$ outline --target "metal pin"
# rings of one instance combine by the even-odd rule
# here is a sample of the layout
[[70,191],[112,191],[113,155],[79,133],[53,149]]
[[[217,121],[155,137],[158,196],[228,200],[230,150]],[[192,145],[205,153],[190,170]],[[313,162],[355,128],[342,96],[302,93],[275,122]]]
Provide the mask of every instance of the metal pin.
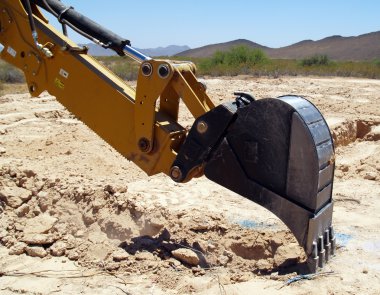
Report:
[[181,180],[182,178],[182,173],[181,169],[177,166],[173,166],[170,171],[170,175],[173,180],[177,182]]

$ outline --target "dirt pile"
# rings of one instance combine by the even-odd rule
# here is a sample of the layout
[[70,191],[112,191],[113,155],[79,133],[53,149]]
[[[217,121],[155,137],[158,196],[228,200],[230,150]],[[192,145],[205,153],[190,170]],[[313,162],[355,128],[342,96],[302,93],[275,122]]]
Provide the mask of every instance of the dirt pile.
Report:
[[126,187],[115,187],[108,185],[102,188],[93,188],[89,186],[82,186],[72,189],[57,179],[41,178],[31,170],[21,170],[4,166],[0,171],[0,196],[2,213],[0,217],[0,242],[8,248],[11,255],[20,255],[25,253],[31,257],[66,256],[86,267],[99,267],[106,270],[133,274],[167,272],[172,276],[179,271],[198,276],[227,267],[231,273],[230,281],[248,280],[256,273],[265,273],[293,265],[304,259],[302,249],[298,247],[293,236],[286,231],[269,232],[245,229],[236,224],[229,224],[223,216],[210,213],[180,211],[175,213],[162,207],[150,206],[130,195]]

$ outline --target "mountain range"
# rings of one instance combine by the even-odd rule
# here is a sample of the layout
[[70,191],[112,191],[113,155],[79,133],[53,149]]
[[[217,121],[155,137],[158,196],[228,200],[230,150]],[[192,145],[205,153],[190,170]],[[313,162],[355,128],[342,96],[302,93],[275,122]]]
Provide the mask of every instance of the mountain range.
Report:
[[380,31],[370,33],[352,37],[332,36],[317,41],[309,40],[305,40],[285,47],[277,48],[270,48],[245,39],[240,39],[224,43],[214,44],[188,50],[177,54],[178,56],[191,57],[210,57],[217,51],[224,51],[229,49],[234,46],[244,45],[253,48],[257,48],[263,50],[270,58],[283,59],[302,59],[316,54],[327,55],[330,59],[337,60],[350,60],[354,61],[380,59]]
[[[232,47],[242,45],[263,50],[270,58],[283,59],[302,59],[316,54],[327,55],[330,59],[337,60],[350,60],[354,61],[380,59],[380,31],[370,33],[352,37],[332,36],[317,41],[309,40],[305,40],[288,46],[277,48],[272,48],[244,39],[240,39],[222,43],[208,45],[192,49],[188,46],[171,45],[166,47],[151,48],[138,50],[147,55],[152,57],[163,56],[175,56],[203,58],[212,56],[217,51],[224,51],[228,50]],[[89,49],[89,54],[96,56],[104,56],[117,55],[111,50],[107,50],[95,44],[85,44]]]

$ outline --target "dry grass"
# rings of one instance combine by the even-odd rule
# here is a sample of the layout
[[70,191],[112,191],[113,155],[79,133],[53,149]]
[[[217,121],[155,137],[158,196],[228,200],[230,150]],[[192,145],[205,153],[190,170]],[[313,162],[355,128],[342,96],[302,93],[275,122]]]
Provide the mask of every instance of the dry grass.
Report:
[[27,83],[0,83],[0,95],[13,94],[17,94],[26,93],[28,92],[28,88],[26,84]]
[[[175,57],[176,60],[189,60],[195,63],[198,69],[198,75],[221,76],[229,76],[244,75],[277,77],[284,76],[326,76],[355,77],[376,79],[380,79],[380,60],[358,62],[346,61],[329,61],[326,63],[313,63],[309,64],[298,60],[270,59],[263,55],[257,53],[257,51],[246,51],[239,52],[228,59],[224,53],[223,58],[228,62],[215,62],[215,58],[221,57],[219,56],[208,58],[197,58]],[[10,65],[0,60],[0,95],[4,95],[10,93],[24,93],[28,91],[22,72]],[[111,70],[122,79],[131,81],[137,79],[139,64],[127,58],[113,56],[111,57],[98,57],[99,61]],[[245,53],[249,55],[247,59],[241,58]]]

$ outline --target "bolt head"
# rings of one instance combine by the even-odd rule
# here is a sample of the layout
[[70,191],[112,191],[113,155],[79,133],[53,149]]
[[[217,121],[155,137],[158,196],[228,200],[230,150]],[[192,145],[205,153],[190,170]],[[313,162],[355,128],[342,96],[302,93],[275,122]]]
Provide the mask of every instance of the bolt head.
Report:
[[138,142],[138,146],[141,151],[143,152],[147,152],[150,148],[150,142],[149,140],[145,138],[141,138]]
[[208,125],[207,124],[205,121],[199,121],[197,124],[197,131],[201,134],[202,134],[206,133],[208,129]]
[[171,178],[175,181],[180,181],[182,177],[182,172],[178,166],[173,166],[170,171],[170,174]]

